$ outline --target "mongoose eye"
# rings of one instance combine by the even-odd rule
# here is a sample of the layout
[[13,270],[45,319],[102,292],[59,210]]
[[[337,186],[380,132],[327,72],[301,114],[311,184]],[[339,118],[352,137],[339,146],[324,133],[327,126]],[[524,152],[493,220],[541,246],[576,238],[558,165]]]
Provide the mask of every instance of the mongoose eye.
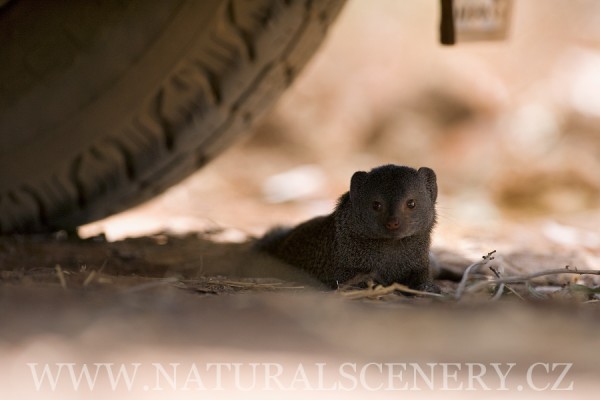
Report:
[[373,210],[378,211],[380,211],[381,210],[383,206],[382,203],[381,203],[377,201],[373,201],[372,206]]
[[409,199],[406,203],[407,207],[410,209],[414,209],[416,207],[416,203],[414,199]]

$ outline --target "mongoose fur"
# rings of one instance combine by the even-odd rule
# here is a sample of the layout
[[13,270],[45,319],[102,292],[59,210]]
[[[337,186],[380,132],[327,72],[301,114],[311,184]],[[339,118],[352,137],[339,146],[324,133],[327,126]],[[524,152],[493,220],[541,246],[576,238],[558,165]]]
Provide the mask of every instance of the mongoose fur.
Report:
[[437,183],[434,171],[425,167],[416,170],[407,166],[383,165],[368,172],[356,171],[351,178],[350,190],[339,198],[336,208],[331,214],[311,219],[291,229],[277,228],[269,232],[256,243],[257,248],[310,273],[327,285],[334,289],[358,276],[365,276],[384,286],[397,282],[418,290],[439,292],[439,288],[431,281],[429,252],[432,230],[436,221],[435,203],[437,198]]

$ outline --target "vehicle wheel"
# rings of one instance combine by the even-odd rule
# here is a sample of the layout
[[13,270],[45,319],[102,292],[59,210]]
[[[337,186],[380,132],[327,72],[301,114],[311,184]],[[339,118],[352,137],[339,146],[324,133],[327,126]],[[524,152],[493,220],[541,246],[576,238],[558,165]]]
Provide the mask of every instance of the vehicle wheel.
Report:
[[156,195],[202,166],[247,130],[249,124],[270,106],[290,83],[313,53],[345,0],[182,0],[154,1],[140,0],[39,2],[35,0],[0,1],[0,153],[0,233],[45,231],[73,228],[135,205]]

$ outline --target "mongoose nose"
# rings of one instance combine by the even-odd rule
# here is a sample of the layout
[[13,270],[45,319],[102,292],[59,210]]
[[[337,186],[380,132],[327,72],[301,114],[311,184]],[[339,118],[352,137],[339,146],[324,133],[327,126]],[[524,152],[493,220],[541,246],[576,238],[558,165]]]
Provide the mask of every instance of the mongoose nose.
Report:
[[385,225],[388,230],[395,230],[399,229],[400,225],[398,218],[389,218]]

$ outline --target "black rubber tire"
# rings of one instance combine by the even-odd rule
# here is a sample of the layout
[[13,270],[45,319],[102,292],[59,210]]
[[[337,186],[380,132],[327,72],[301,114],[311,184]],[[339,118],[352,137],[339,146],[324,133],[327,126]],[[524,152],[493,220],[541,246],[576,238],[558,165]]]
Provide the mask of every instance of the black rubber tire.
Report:
[[290,83],[316,49],[345,0],[178,0],[62,1],[12,0],[0,8],[0,158],[0,233],[45,231],[70,229],[125,209],[153,197],[199,168],[239,136],[257,116],[268,108]]

